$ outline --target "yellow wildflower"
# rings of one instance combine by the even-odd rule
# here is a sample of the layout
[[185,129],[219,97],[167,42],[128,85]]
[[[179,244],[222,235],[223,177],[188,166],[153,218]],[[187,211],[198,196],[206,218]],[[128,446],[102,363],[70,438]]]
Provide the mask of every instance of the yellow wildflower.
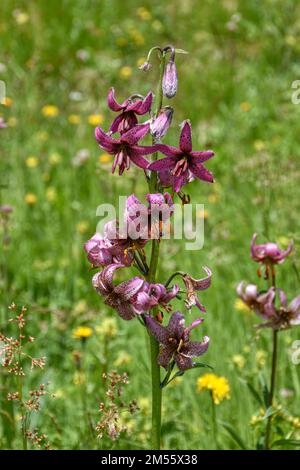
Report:
[[50,202],[54,202],[57,197],[57,193],[55,188],[53,187],[49,187],[48,189],[47,187],[46,194],[46,199]]
[[251,108],[251,104],[248,102],[244,102],[240,103],[240,109],[244,112],[248,112]]
[[89,228],[89,223],[86,221],[81,221],[76,225],[76,229],[78,233],[83,234],[87,232]]
[[141,19],[145,21],[149,21],[152,17],[151,13],[144,7],[139,7],[137,10],[137,16]]
[[12,98],[8,97],[5,97],[2,102],[3,105],[7,107],[11,107],[13,103],[13,102]]
[[101,325],[96,326],[96,332],[100,335],[111,337],[112,337],[116,336],[117,332],[117,323],[115,319],[116,318],[104,318],[101,324]]
[[243,369],[245,365],[246,361],[245,357],[244,356],[240,354],[237,354],[233,356],[232,359],[233,364],[237,366],[239,369]]
[[17,123],[17,118],[16,118],[12,116],[13,117],[9,117],[9,119],[7,121],[8,126],[11,127],[15,127]]
[[106,153],[102,154],[101,154],[98,159],[99,163],[105,164],[106,163],[110,163],[112,159],[112,156]]
[[59,112],[59,108],[54,105],[45,105],[42,109],[41,111],[44,116],[47,117],[54,117],[58,116]]
[[38,158],[35,156],[31,156],[26,159],[26,166],[29,168],[34,168],[38,166],[39,162]]
[[92,328],[91,328],[87,326],[78,326],[73,332],[73,336],[74,338],[85,339],[91,336],[93,332]]
[[61,157],[58,153],[54,152],[50,154],[49,159],[49,163],[52,165],[56,165],[60,163],[61,161]]
[[258,350],[255,356],[257,364],[260,367],[264,367],[266,362],[266,352],[263,350]]
[[68,116],[68,120],[70,124],[76,125],[80,124],[81,120],[81,117],[79,115],[75,114],[72,114]]
[[14,13],[15,20],[17,24],[22,25],[28,22],[29,18],[29,15],[27,13],[20,10],[15,10]]
[[119,367],[121,366],[130,364],[132,360],[132,357],[125,351],[121,351],[118,356],[114,362],[114,366]]
[[257,140],[255,140],[253,146],[254,144],[254,149],[258,152],[259,152],[265,149],[266,145],[264,144],[266,143],[259,139]]
[[32,205],[36,204],[37,200],[37,196],[36,195],[32,193],[27,193],[25,197],[25,201],[28,205]]
[[129,66],[123,66],[120,71],[120,76],[121,78],[126,80],[127,79],[131,77],[132,73],[132,68]]
[[234,307],[236,310],[248,313],[252,310],[242,301],[242,300],[238,298],[235,302]]
[[102,114],[92,114],[88,116],[88,123],[93,126],[96,126],[102,124],[104,120],[104,118]]
[[207,373],[197,379],[197,390],[199,393],[205,390],[210,390],[214,403],[218,405],[225,399],[230,399],[230,388],[228,380],[224,377],[218,376],[212,373]]

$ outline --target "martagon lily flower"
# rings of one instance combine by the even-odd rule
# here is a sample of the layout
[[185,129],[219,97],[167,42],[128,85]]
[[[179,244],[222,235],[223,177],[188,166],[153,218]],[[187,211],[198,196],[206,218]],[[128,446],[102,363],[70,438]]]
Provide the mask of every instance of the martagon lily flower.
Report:
[[293,242],[292,240],[286,250],[281,250],[276,243],[267,242],[266,244],[254,245],[257,238],[257,234],[254,234],[252,238],[251,245],[251,256],[255,261],[267,264],[281,264],[285,259],[291,252],[293,248]]
[[152,146],[141,146],[137,145],[138,141],[144,137],[149,131],[150,124],[145,124],[143,125],[138,125],[129,130],[116,139],[107,134],[99,127],[96,128],[95,133],[96,139],[100,146],[110,154],[115,156],[114,162],[112,168],[112,173],[114,173],[117,166],[119,166],[119,175],[122,175],[125,169],[129,170],[131,162],[141,168],[146,169],[150,163],[143,156],[154,153],[158,150],[156,145]]
[[214,181],[212,173],[206,169],[203,165],[204,162],[214,156],[214,152],[210,150],[206,151],[192,151],[192,145],[191,126],[189,121],[187,120],[183,122],[180,138],[179,148],[163,144],[157,144],[157,149],[167,157],[150,164],[148,168],[153,171],[162,172],[166,181],[166,171],[169,172],[172,183],[173,189],[175,192],[179,192],[182,186],[188,182],[191,178],[195,177],[203,181],[212,182]]
[[145,316],[145,321],[149,331],[162,346],[157,360],[159,365],[167,369],[171,360],[174,359],[179,369],[184,371],[193,367],[193,358],[204,354],[208,348],[209,343],[209,339],[206,335],[201,342],[191,342],[189,338],[191,330],[201,323],[202,323],[203,319],[197,319],[192,322],[190,326],[185,327],[185,320],[183,315],[179,312],[174,312],[171,317],[167,327],[163,326],[150,316]]
[[108,105],[111,110],[115,112],[122,112],[114,120],[110,127],[110,132],[114,133],[118,132],[122,134],[132,128],[138,124],[138,120],[136,115],[143,115],[150,111],[152,103],[153,97],[152,92],[149,92],[145,98],[144,98],[139,95],[133,95],[125,100],[121,105],[115,99],[114,92],[114,88],[110,88],[108,95]]
[[205,290],[209,288],[211,284],[212,272],[208,267],[203,267],[203,268],[207,275],[206,277],[198,280],[193,278],[189,275],[185,273],[182,277],[186,288],[186,294],[187,292],[185,303],[186,306],[189,310],[194,305],[198,307],[202,313],[206,311],[205,307],[201,304],[198,298],[196,291],[200,291]]

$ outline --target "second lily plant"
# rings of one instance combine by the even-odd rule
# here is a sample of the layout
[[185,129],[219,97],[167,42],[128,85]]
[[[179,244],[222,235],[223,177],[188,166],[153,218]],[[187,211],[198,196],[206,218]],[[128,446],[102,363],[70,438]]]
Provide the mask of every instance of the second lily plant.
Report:
[[[113,87],[108,91],[108,106],[117,115],[107,130],[97,127],[94,134],[100,147],[113,156],[112,172],[118,171],[120,176],[134,165],[140,168],[140,176],[146,180],[148,187],[144,205],[134,194],[127,197],[123,220],[112,220],[105,225],[103,234],[97,233],[85,244],[85,250],[92,267],[98,269],[92,281],[94,287],[107,305],[113,308],[123,320],[137,319],[148,330],[151,354],[152,416],[151,449],[161,449],[161,419],[162,391],[174,378],[190,369],[204,365],[195,359],[207,351],[210,339],[203,334],[199,337],[194,329],[202,324],[203,317],[193,319],[186,313],[194,309],[201,314],[205,310],[196,293],[210,286],[212,274],[208,267],[204,267],[205,275],[197,280],[186,273],[177,271],[166,275],[167,279],[157,279],[160,246],[166,226],[173,214],[173,205],[176,197],[185,202],[189,199],[184,192],[184,187],[197,178],[200,182],[213,183],[213,175],[203,164],[215,154],[210,150],[200,151],[192,149],[192,132],[190,120],[182,122],[178,148],[161,142],[167,133],[173,117],[173,110],[168,102],[177,94],[178,82],[175,55],[185,52],[168,45],[164,48],[155,47],[150,50],[146,61],[140,68],[147,73],[151,68],[152,56],[157,54],[160,65],[159,81],[155,97],[151,91],[145,96],[135,93],[121,103],[117,101]],[[135,267],[139,274],[118,284],[114,277],[116,272]],[[173,311],[172,299],[181,298],[183,293],[185,297],[182,311]],[[151,145],[141,145],[139,141],[151,135]],[[180,284],[173,283],[176,278]],[[149,243],[150,249],[145,248]]]

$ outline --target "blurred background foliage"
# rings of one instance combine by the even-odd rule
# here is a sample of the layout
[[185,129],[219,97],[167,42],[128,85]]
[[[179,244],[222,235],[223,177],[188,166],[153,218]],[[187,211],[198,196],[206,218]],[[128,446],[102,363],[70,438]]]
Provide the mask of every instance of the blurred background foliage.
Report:
[[[7,98],[0,112],[9,127],[1,131],[0,162],[0,202],[14,207],[9,222],[2,230],[0,291],[2,325],[8,317],[7,307],[12,301],[28,307],[28,330],[36,338],[36,354],[47,356],[46,368],[30,380],[48,382],[56,398],[46,398],[35,423],[47,434],[53,448],[109,448],[110,440],[98,441],[91,429],[97,418],[97,406],[104,393],[101,371],[116,369],[129,372],[130,383],[126,393],[137,400],[141,410],[127,421],[128,433],[114,444],[114,448],[138,448],[148,445],[150,401],[149,396],[148,352],[144,333],[137,321],[123,322],[105,307],[91,286],[91,274],[82,245],[94,233],[97,221],[94,210],[103,202],[116,203],[118,196],[133,193],[143,199],[145,192],[143,177],[135,167],[121,178],[110,174],[111,160],[96,144],[93,134],[96,124],[108,129],[113,114],[107,110],[106,99],[109,87],[114,85],[119,102],[134,92],[145,94],[156,87],[157,67],[145,74],[138,69],[152,46],[171,44],[188,51],[189,55],[178,55],[179,91],[171,104],[175,109],[174,120],[165,142],[177,145],[180,121],[189,117],[193,127],[194,148],[212,148],[216,155],[207,165],[213,172],[216,180],[214,186],[194,181],[188,189],[194,203],[205,203],[205,246],[200,252],[185,252],[184,241],[163,242],[159,277],[163,282],[176,267],[188,271],[196,277],[202,277],[202,265],[209,265],[214,274],[213,286],[201,296],[208,312],[201,333],[211,336],[211,345],[205,359],[219,374],[228,378],[232,397],[217,407],[218,418],[230,422],[250,445],[255,445],[258,431],[253,419],[258,406],[239,379],[246,377],[256,385],[259,370],[267,375],[270,361],[270,335],[267,330],[258,335],[253,329],[256,320],[236,299],[235,287],[242,278],[257,283],[256,266],[249,259],[249,244],[253,231],[286,247],[290,238],[295,240],[295,252],[279,270],[278,285],[285,287],[291,299],[299,292],[299,219],[300,201],[299,178],[299,129],[300,107],[291,103],[292,82],[300,77],[300,4],[295,0],[183,0],[153,1],[86,0],[10,1],[0,2],[0,79],[6,82]],[[163,442],[164,448],[215,448],[211,430],[211,405],[209,395],[196,393],[196,382],[201,373],[197,370],[187,373],[181,382],[165,390]],[[290,362],[291,343],[300,336],[296,329],[281,335],[278,393],[276,399],[296,417],[299,412],[299,368]],[[74,337],[73,330],[82,325],[92,327],[92,334],[85,341]],[[12,440],[5,434],[5,419],[2,425],[2,447],[20,445],[17,436]],[[236,446],[226,431],[220,430],[220,447],[231,448]],[[82,363],[79,371],[75,353],[80,352]],[[82,404],[82,385],[86,399]]]

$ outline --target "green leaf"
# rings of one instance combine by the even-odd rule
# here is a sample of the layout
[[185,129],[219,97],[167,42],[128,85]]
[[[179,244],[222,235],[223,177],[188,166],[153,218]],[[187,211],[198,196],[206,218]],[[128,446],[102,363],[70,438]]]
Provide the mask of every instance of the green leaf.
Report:
[[252,395],[261,407],[262,406],[264,405],[264,402],[259,393],[253,386],[251,383],[243,379],[239,379],[242,383],[246,384],[250,391]]
[[280,439],[272,443],[271,447],[279,446],[283,446],[286,445],[300,447],[300,440],[290,439]]
[[194,368],[209,368],[213,370],[213,367],[205,363],[198,362],[196,362],[194,363],[193,364],[192,370]]
[[263,374],[259,374],[259,378],[262,388],[263,397],[264,403],[266,408],[268,408],[270,403],[270,397],[267,383],[266,382],[265,378]]
[[182,49],[178,48],[179,49],[175,48],[175,52],[178,54],[188,54],[190,53]]
[[219,422],[227,431],[233,439],[239,446],[241,449],[246,450],[247,450],[247,447],[243,441],[235,430],[228,422],[220,421]]

